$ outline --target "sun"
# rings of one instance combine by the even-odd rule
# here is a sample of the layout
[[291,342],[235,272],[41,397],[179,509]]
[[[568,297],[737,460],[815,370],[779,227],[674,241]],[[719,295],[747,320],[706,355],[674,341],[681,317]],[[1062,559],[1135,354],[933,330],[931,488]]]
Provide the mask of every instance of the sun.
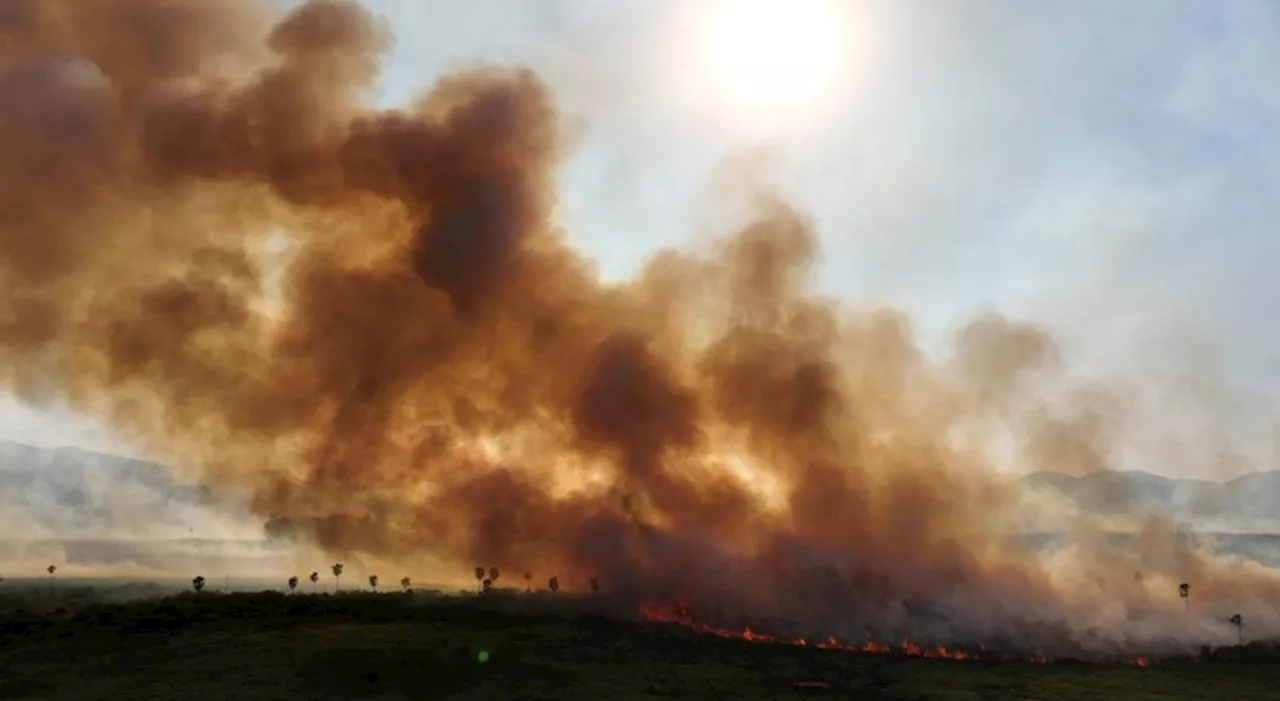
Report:
[[845,34],[838,0],[714,0],[707,22],[704,44],[707,64],[713,82],[721,97],[738,109],[776,111],[808,107],[830,89],[838,78],[845,53]]

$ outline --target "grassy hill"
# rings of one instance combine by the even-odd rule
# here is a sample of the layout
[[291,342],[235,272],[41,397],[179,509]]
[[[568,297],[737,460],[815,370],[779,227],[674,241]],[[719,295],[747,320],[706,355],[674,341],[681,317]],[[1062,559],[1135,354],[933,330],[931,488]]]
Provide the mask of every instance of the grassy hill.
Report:
[[500,593],[482,596],[447,596],[429,593],[368,595],[192,594],[114,604],[94,601],[91,593],[68,590],[51,597],[34,589],[0,598],[0,698],[54,701],[77,699],[315,699],[758,699],[829,698],[893,701],[1020,699],[1025,701],[1071,699],[1150,701],[1274,697],[1274,680],[1280,677],[1280,651],[1260,645],[1219,650],[1199,659],[1162,660],[1146,668],[1075,663],[977,662],[852,653],[720,638],[608,614],[597,601],[561,595]]

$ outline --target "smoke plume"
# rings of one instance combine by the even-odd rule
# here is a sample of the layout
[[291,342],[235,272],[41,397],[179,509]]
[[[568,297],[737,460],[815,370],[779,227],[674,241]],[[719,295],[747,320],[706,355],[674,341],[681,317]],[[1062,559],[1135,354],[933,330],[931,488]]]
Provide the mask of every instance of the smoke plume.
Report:
[[[960,335],[956,363],[938,366],[916,348],[908,319],[893,310],[854,310],[807,292],[820,253],[811,221],[786,203],[760,192],[753,220],[703,253],[663,252],[630,282],[605,285],[557,227],[555,175],[565,150],[555,104],[536,74],[516,68],[482,68],[441,78],[409,108],[377,112],[366,106],[381,58],[393,43],[386,27],[352,2],[314,0],[279,18],[249,2],[5,0],[0,10],[0,376],[18,397],[56,396],[218,489],[242,493],[258,515],[281,518],[333,555],[493,564],[581,581],[594,574],[621,597],[682,597],[809,634],[1029,639],[1041,644],[1187,636],[1181,601],[1153,602],[1188,578],[1199,603],[1248,606],[1278,593],[1268,573],[1227,568],[1172,546],[1153,523],[1140,549],[1117,553],[1083,533],[1068,565],[1034,555],[1009,534],[1018,496],[991,471],[992,454],[975,438],[992,419],[1032,415],[1039,430],[1018,439],[1045,457],[1088,452],[1096,441],[1067,436],[1077,423],[1102,436],[1109,427],[1050,415],[1035,401],[1037,378],[1058,373],[1061,360],[1052,339],[1038,329],[996,317],[979,318]],[[1227,624],[1196,623],[1199,636],[1234,636]]]

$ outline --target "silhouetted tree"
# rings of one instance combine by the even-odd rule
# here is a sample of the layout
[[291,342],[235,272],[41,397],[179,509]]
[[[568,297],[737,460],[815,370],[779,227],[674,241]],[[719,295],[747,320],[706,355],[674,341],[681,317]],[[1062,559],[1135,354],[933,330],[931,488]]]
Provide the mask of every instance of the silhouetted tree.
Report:
[[489,578],[485,578],[482,582],[482,592],[491,592],[493,584],[493,580]]
[[340,577],[343,572],[344,566],[342,563],[337,563],[331,566],[331,570],[335,578],[335,593],[339,591],[340,587]]
[[1237,627],[1238,631],[1239,644],[1243,646],[1243,620],[1241,615],[1237,613],[1230,618],[1229,621]]
[[370,585],[372,590],[376,592],[378,583],[378,575],[370,575],[368,579]]
[[192,586],[194,591],[198,593],[202,591],[205,585],[205,578],[202,576],[196,576],[192,581]]
[[475,577],[483,590],[483,582],[486,573],[485,568],[481,566],[477,566],[474,570]]
[[401,587],[407,592],[411,589],[412,583],[410,577],[406,576],[400,580]]
[[489,577],[496,585],[496,581],[499,579],[500,571],[498,567],[494,566],[489,568],[488,573]]
[[1184,599],[1186,612],[1189,614],[1189,602],[1190,584],[1184,582],[1179,585],[1179,596]]
[[531,583],[533,577],[533,573],[531,571],[527,571],[523,574],[526,581],[526,591],[532,592]]
[[598,579],[596,576],[592,576],[589,580],[589,586],[592,593],[598,593],[599,585]]
[[288,586],[291,593],[296,593],[296,589],[298,585],[299,581],[298,576],[291,576],[288,580]]
[[51,593],[53,592],[55,584],[55,578],[54,576],[57,569],[56,565],[51,564],[47,567],[47,571],[49,575],[50,587]]
[[558,592],[559,586],[558,577],[554,576],[549,579],[548,584],[548,589],[553,592]]
[[318,580],[319,576],[318,572],[314,571],[309,575],[309,579],[313,586],[313,594],[315,594]]

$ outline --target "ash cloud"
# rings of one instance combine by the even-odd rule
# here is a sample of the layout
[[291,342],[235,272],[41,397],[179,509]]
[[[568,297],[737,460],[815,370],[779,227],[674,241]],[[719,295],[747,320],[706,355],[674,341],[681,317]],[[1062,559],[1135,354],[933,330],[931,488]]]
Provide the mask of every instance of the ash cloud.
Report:
[[1019,441],[1057,455],[1064,444],[1087,456],[1105,432],[1095,421],[1046,419],[1034,378],[1061,372],[1054,341],[1039,329],[996,317],[980,318],[961,335],[956,366],[935,365],[916,347],[908,318],[893,310],[854,310],[807,292],[820,252],[811,221],[786,203],[757,192],[755,218],[704,254],[662,252],[634,280],[606,285],[556,226],[555,172],[566,152],[555,102],[535,73],[514,67],[479,68],[441,78],[407,109],[376,111],[365,106],[391,35],[382,23],[351,2],[314,0],[279,18],[251,3],[130,1],[91,4],[12,0],[0,6],[0,215],[0,375],[17,394],[51,387],[83,415],[100,418],[165,461],[190,467],[210,486],[240,493],[264,520],[273,516],[336,557],[495,563],[510,571],[555,571],[568,582],[599,574],[627,599],[677,595],[818,634],[925,634],[959,639],[1037,634],[1037,643],[1087,644],[1101,625],[1114,640],[1232,635],[1225,623],[1190,631],[1173,600],[1136,619],[1146,595],[1127,578],[1138,563],[1154,590],[1194,576],[1198,603],[1246,606],[1280,593],[1271,574],[1177,550],[1152,529],[1140,553],[1123,554],[1083,537],[1068,566],[1039,556],[1007,537],[1017,497],[995,473],[974,425],[995,418],[1040,427]]

